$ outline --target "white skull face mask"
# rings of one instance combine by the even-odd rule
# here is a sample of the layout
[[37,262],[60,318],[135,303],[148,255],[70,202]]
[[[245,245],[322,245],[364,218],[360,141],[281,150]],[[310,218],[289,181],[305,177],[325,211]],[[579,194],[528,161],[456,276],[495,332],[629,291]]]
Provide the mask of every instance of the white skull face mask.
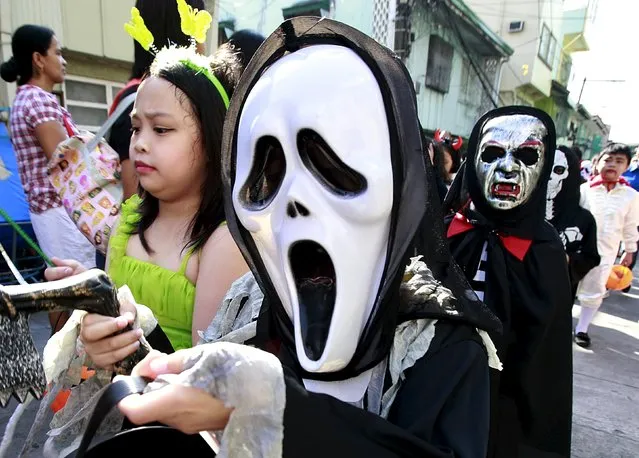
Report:
[[558,195],[562,188],[562,183],[568,176],[568,162],[565,153],[560,150],[556,150],[554,162],[548,185],[547,194],[547,200],[552,200]]
[[543,139],[547,132],[545,127],[541,120],[529,115],[505,115],[488,120],[482,129],[479,145],[479,150],[475,158],[475,166],[480,187],[489,205],[497,210],[510,210],[526,202],[532,194],[538,182],[543,169],[545,150]]
[[393,199],[393,181],[388,124],[380,88],[371,70],[353,51],[339,46],[316,44],[283,57],[266,70],[251,90],[242,109],[237,138],[236,177],[232,195],[233,205],[241,224],[250,234],[280,299],[293,324],[297,357],[303,369],[309,372],[332,372],[344,368],[352,358],[362,331],[372,311],[385,264]]

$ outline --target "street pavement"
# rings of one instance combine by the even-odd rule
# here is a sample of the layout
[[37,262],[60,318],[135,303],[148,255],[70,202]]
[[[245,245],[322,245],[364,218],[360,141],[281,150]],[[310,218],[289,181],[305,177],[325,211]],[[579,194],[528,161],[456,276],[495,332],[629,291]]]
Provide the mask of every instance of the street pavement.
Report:
[[[593,345],[587,350],[574,345],[574,388],[572,457],[577,458],[639,458],[639,281],[635,279],[633,287],[628,294],[613,292],[605,301],[590,330]],[[17,457],[37,411],[37,402],[32,402],[17,427],[14,441],[8,451],[7,458]],[[42,351],[49,335],[49,325],[45,314],[39,314],[31,319],[31,330],[37,347]],[[0,410],[0,431],[4,431],[7,422],[16,405],[14,400],[8,407]],[[28,457],[43,456],[38,450],[34,450]],[[573,316],[578,317],[579,306],[573,308]],[[635,277],[639,277],[639,267],[635,272]]]

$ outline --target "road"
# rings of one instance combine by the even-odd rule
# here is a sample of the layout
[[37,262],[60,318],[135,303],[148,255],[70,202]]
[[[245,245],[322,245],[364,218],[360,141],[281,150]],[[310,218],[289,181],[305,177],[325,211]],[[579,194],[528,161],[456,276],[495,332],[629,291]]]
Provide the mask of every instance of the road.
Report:
[[[639,458],[639,281],[635,280],[633,288],[628,294],[614,292],[605,301],[590,330],[593,343],[591,348],[586,350],[574,345],[573,458]],[[38,404],[34,402],[29,407],[18,427],[14,442],[9,450],[8,458],[17,456],[35,415]],[[46,316],[42,314],[32,318],[31,327],[34,340],[41,351],[50,332]],[[16,404],[13,400],[7,409],[0,410],[0,431],[4,431],[5,426]],[[39,450],[34,450],[28,457],[42,456]],[[579,307],[574,307],[573,315],[578,316]],[[638,268],[634,276],[639,277]]]

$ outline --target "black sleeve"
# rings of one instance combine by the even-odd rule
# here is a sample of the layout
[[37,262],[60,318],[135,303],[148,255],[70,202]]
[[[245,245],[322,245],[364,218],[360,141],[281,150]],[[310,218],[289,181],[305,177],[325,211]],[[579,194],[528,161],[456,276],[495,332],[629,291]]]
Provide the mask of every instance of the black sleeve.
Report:
[[168,338],[162,329],[159,324],[146,337],[147,341],[153,349],[157,350],[164,353],[169,354],[173,353],[175,351],[172,346]]
[[489,378],[485,352],[481,344],[474,341],[464,341],[442,348],[433,354],[427,353],[410,371],[394,402],[388,420],[325,395],[307,392],[289,371],[286,377],[286,407],[284,417],[284,457],[297,457],[356,456],[381,458],[390,457],[485,458],[487,444],[489,405]]
[[[132,104],[114,123],[109,134],[109,145],[118,153],[121,162],[129,159],[129,150],[131,134],[131,123],[130,116],[133,106]],[[132,86],[129,90],[124,91],[120,99],[121,100],[136,91],[138,86]]]
[[584,222],[581,230],[583,237],[580,249],[577,252],[569,254],[569,262],[571,281],[574,286],[581,281],[590,270],[599,265],[600,261],[600,256],[597,247],[597,230],[596,223],[593,216],[584,209]]

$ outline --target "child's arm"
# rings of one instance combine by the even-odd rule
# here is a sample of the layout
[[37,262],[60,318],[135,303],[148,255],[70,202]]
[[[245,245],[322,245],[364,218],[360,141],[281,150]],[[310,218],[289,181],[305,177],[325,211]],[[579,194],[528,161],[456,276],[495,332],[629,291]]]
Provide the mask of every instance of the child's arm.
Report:
[[206,243],[201,253],[196,286],[196,293],[192,324],[192,334],[193,346],[199,341],[198,331],[206,329],[210,324],[232,283],[243,275],[249,270],[227,227],[221,225],[212,235]]
[[634,197],[625,216],[623,231],[623,236],[624,248],[626,253],[633,253],[637,251],[637,242],[639,239],[639,193],[634,192]]
[[580,200],[579,204],[581,207],[589,210],[588,194],[588,190],[591,189],[587,181],[586,183],[582,184],[580,188]]

